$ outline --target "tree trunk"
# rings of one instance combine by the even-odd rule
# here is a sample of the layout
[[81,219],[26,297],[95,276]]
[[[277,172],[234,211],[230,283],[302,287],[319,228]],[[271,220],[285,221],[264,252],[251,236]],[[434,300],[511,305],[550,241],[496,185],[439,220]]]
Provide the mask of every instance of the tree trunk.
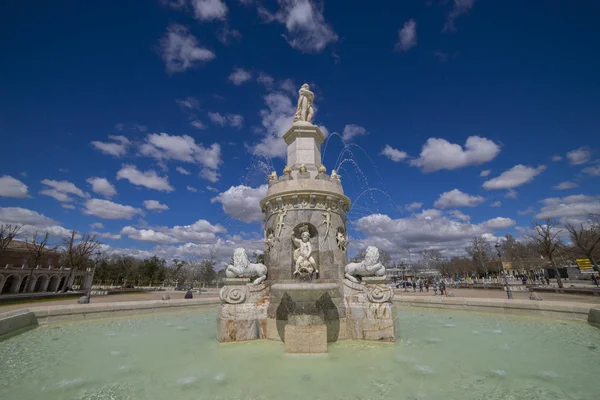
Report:
[[61,293],[65,293],[67,291],[67,287],[70,279],[73,273],[74,268],[72,266],[69,272],[69,273],[69,274],[62,288],[61,289]]
[[563,288],[563,285],[558,268],[555,262],[554,263],[554,259],[551,259],[551,262],[554,268],[556,276],[557,282],[559,288]]
[[600,270],[595,260],[592,255],[593,254],[589,254],[588,256],[591,261],[593,266],[593,270],[597,272],[600,271]]

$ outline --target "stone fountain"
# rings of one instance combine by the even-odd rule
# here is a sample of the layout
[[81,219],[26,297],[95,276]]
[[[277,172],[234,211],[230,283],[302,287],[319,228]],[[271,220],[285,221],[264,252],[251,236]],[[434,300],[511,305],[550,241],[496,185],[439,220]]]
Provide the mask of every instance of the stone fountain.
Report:
[[293,124],[283,137],[287,145],[287,164],[280,177],[275,171],[270,174],[267,194],[260,204],[264,215],[265,265],[250,263],[244,249],[235,249],[233,265],[227,266],[226,283],[220,293],[222,303],[218,320],[217,339],[222,342],[264,339],[283,341],[286,353],[327,353],[327,343],[347,339],[383,341],[395,341],[397,337],[392,301],[393,291],[386,283],[384,266],[378,262],[379,254],[377,248],[368,246],[364,261],[357,263],[348,263],[347,248],[346,212],[350,209],[350,199],[344,195],[340,176],[333,169],[329,175],[326,168],[321,162],[320,148],[325,138],[319,127],[312,124],[314,95],[306,83],[299,91],[298,105]]

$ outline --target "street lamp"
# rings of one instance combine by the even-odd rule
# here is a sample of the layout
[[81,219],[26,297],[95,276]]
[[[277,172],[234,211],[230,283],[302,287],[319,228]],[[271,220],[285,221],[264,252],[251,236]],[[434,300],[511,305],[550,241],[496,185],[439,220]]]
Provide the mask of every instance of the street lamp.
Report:
[[504,270],[504,266],[502,261],[502,257],[501,253],[500,248],[501,247],[499,243],[495,243],[495,247],[497,251],[497,255],[500,261],[502,269],[502,272],[504,279],[508,299],[513,299],[512,292],[510,287],[508,283],[506,271]]
[[101,256],[101,252],[99,251],[98,251],[95,253],[96,257],[93,269],[91,278],[90,283],[87,294],[88,302],[91,302],[91,294],[93,283],[95,273],[97,265],[99,261]]

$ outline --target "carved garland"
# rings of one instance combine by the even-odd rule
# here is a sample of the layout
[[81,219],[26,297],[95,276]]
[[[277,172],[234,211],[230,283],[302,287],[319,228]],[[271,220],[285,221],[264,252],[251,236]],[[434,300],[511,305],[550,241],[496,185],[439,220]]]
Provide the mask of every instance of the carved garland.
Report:
[[349,208],[348,204],[342,199],[329,196],[319,196],[315,195],[303,196],[296,196],[284,197],[278,197],[266,202],[262,207],[262,211],[265,215],[265,219],[269,218],[274,214],[284,211],[309,209],[329,211],[344,217]]

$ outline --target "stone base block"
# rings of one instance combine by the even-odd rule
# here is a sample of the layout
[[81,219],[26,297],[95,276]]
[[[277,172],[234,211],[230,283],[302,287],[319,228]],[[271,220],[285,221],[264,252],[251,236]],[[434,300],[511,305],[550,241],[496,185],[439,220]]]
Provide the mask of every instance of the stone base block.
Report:
[[327,327],[324,325],[305,325],[301,326],[291,325],[285,325],[285,337],[284,350],[286,353],[297,354],[318,354],[327,353]]
[[347,334],[347,339],[360,340],[365,340],[395,342],[397,340],[396,323],[396,317],[394,311],[393,303],[367,303],[359,304],[355,303],[348,306],[347,313],[348,316],[346,320]]
[[243,320],[237,319],[237,320],[218,318],[217,323],[217,340],[220,342],[229,342],[253,340],[266,338],[266,320],[260,320],[256,319],[248,320]]

